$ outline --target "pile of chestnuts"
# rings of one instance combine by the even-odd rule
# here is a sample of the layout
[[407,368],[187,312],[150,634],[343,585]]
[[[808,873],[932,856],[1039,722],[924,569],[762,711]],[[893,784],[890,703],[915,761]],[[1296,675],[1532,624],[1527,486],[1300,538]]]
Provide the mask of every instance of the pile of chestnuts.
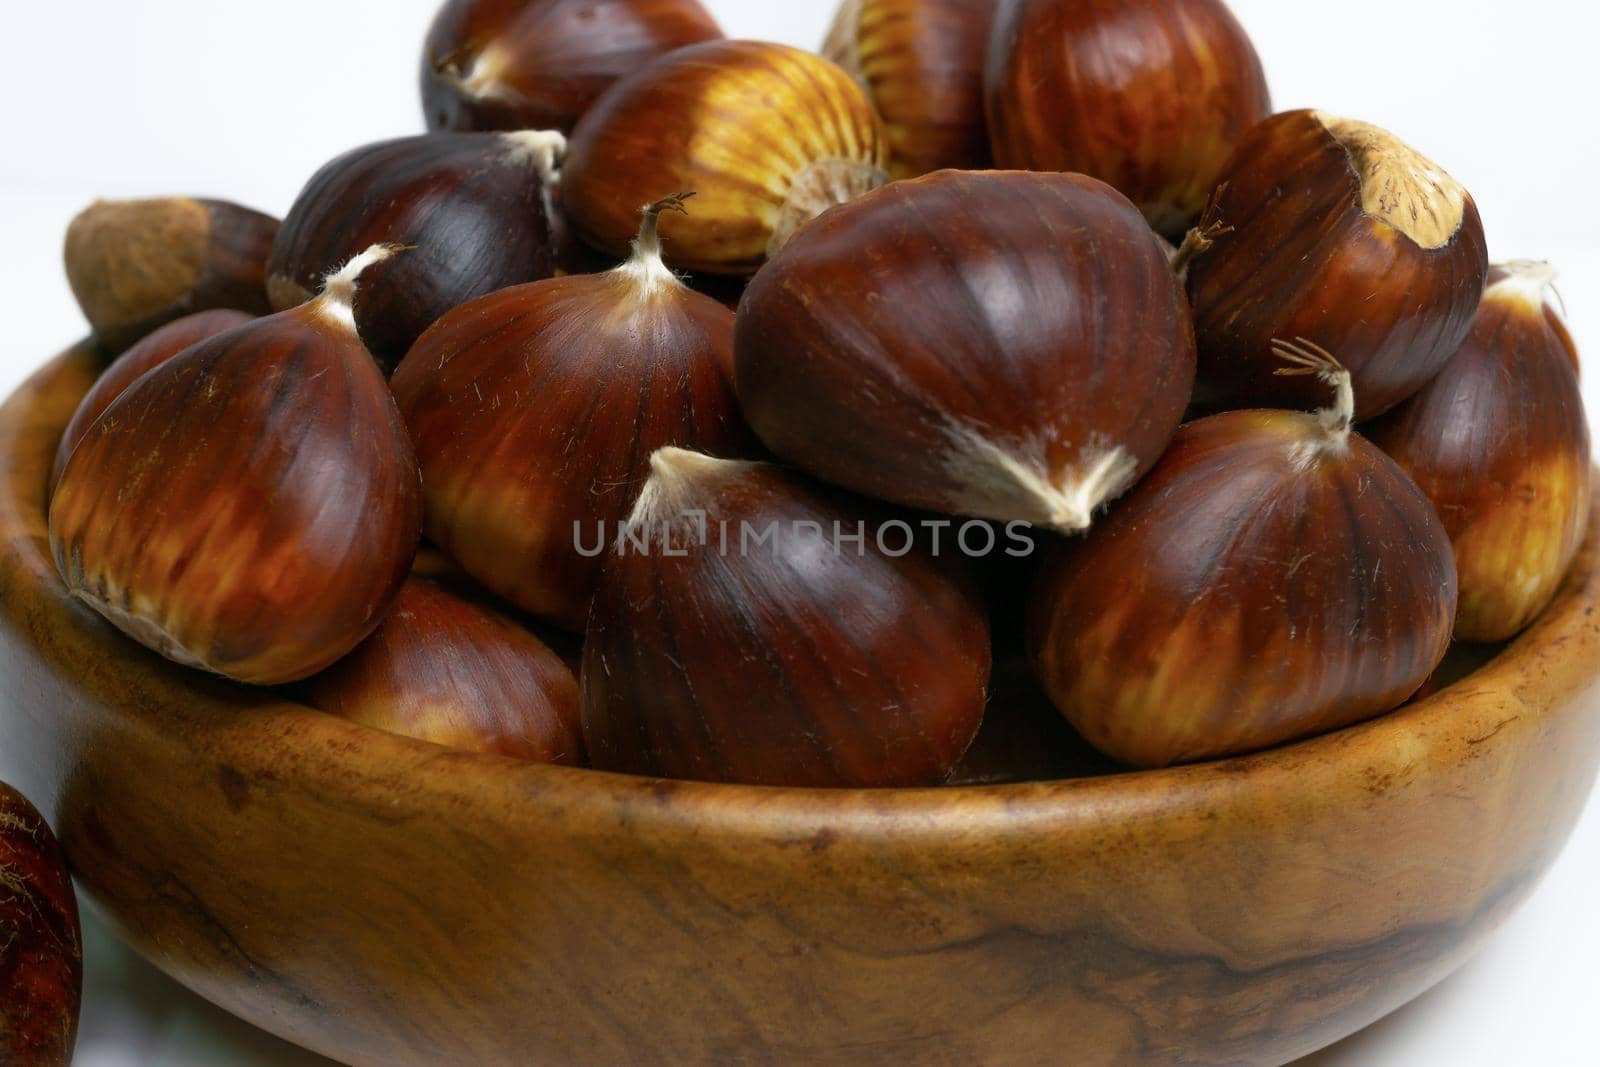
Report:
[[697,0],[449,0],[426,41],[421,79],[429,133],[354,149],[314,174],[281,222],[230,203],[186,198],[95,205],[71,225],[67,272],[110,363],[63,437],[51,483],[50,542],[68,590],[131,638],[179,664],[288,694],[376,729],[502,756],[651,776],[788,786],[905,787],[1114,772],[1252,752],[1372,719],[1438,686],[1463,641],[1492,649],[1535,621],[1575,559],[1589,518],[1590,445],[1575,352],[1542,262],[1490,266],[1482,219],[1465,187],[1383,128],[1309,109],[1273,113],[1260,59],[1223,0],[845,0],[821,53],[725,37]]

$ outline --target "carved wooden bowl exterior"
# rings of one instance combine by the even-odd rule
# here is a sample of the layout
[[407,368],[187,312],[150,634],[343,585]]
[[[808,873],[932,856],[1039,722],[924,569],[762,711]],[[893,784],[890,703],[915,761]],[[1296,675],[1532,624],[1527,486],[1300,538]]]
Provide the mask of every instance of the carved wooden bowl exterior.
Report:
[[1525,897],[1560,850],[1589,792],[1600,752],[1600,577],[1593,538],[1558,601],[1524,638],[1468,680],[1386,719],[1255,757],[1162,772],[1036,785],[894,792],[819,792],[668,783],[516,763],[399,739],[169,666],[126,641],[64,595],[48,557],[44,488],[54,442],[99,365],[82,347],[46,367],[2,410],[0,437],[0,771],[49,811],[86,890],[136,947],[193,990],[274,1033],[352,1064],[805,1064],[810,1065],[1279,1064],[1308,1053],[1377,1020],[1447,975]]

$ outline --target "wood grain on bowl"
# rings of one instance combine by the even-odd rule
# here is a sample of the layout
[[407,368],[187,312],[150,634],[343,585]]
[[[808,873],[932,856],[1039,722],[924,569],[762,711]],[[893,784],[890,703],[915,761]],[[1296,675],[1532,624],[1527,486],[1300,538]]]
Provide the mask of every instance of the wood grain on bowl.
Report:
[[64,595],[45,548],[44,491],[54,443],[97,365],[82,347],[45,367],[0,414],[0,770],[51,814],[84,887],[138,949],[197,992],[275,1033],[354,1064],[1140,1064],[1279,1064],[1372,1023],[1451,972],[1527,894],[1559,851],[1590,790],[1600,749],[1600,578],[1593,536],[1556,602],[1523,638],[1460,684],[1377,722],[1254,757],[1169,771],[1046,784],[894,792],[782,790],[662,783],[461,753],[375,732],[260,694],[189,674],[134,646]]

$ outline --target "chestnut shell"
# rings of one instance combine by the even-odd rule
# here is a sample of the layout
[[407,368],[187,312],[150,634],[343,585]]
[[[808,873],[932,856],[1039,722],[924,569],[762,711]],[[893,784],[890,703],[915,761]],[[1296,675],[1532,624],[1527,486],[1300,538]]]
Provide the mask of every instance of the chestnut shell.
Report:
[[[880,517],[871,506],[828,493],[770,465],[698,459],[717,469],[692,475],[693,489],[682,493],[682,510],[645,525],[649,549],[628,548],[611,560],[596,593],[585,642],[582,673],[584,733],[596,768],[683,779],[817,787],[884,787],[938,784],[953,770],[979,729],[991,663],[984,608],[973,590],[920,548],[894,559],[871,544]],[[838,522],[847,533],[866,521],[868,546],[835,552],[828,542]],[[755,536],[775,525],[776,542],[745,548],[743,530]],[[660,487],[660,455],[647,494]],[[727,522],[728,549],[722,550],[719,532]]]
[[1057,706],[1094,746],[1120,760],[1149,767],[1246,752],[1360,722],[1401,705],[1428,680],[1449,646],[1457,599],[1456,575],[1449,538],[1427,499],[1400,467],[1359,434],[1349,434],[1346,449],[1310,450],[1321,432],[1316,416],[1284,411],[1242,411],[1186,424],[1154,471],[1082,541],[1064,545],[1044,569],[1033,606],[1030,643],[1036,671]]
[[493,753],[538,762],[577,765],[582,762],[578,683],[574,671],[543,641],[476,595],[465,582],[412,575],[401,589],[389,613],[376,632],[341,661],[305,683],[310,704],[333,714],[379,729],[461,749]]
[[860,83],[884,122],[890,148],[890,175],[896,179],[912,178],[941,169],[986,169],[991,157],[984,107],[983,75],[995,0],[843,0],[822,52]]
[[350,329],[347,304],[332,308],[322,296],[315,303],[247,323],[187,349],[136,381],[111,404],[73,452],[50,504],[50,534],[55,561],[67,587],[131,636],[173,660],[249,683],[278,684],[302,679],[338,661],[376,628],[407,574],[421,534],[421,485],[411,447],[382,375]]
[[420,339],[391,382],[421,463],[427,503],[425,527],[429,538],[489,589],[529,611],[581,632],[603,556],[581,554],[575,546],[609,542],[647,478],[649,457],[659,446],[676,445],[724,455],[748,454],[753,443],[740,417],[732,385],[732,313],[716,301],[670,280],[646,293],[627,272],[619,271],[546,280],[493,293],[446,315]]
[[[674,49],[722,36],[715,21],[698,0],[449,0],[440,10],[427,36],[421,71],[422,107],[430,130],[478,131],[556,129],[569,133],[585,111],[614,82]],[[487,51],[492,69],[482,70]],[[485,84],[473,86],[475,73]]]
[[1364,185],[1350,151],[1314,111],[1294,111],[1273,116],[1247,134],[1223,173],[1213,218],[1224,230],[1189,266],[1188,283],[1200,356],[1195,402],[1203,410],[1260,406],[1310,407],[1324,400],[1323,389],[1311,378],[1289,380],[1278,377],[1272,342],[1305,338],[1336,354],[1353,375],[1359,420],[1377,417],[1417,391],[1438,372],[1459,347],[1471,326],[1487,274],[1487,246],[1480,216],[1470,196],[1464,198],[1459,225],[1444,243],[1428,248],[1364,209]]
[[82,990],[82,942],[78,906],[64,856],[48,824],[30,802],[5,783],[0,783],[0,1062],[10,1067],[63,1067],[71,1061],[78,1030]]
[[1369,428],[1372,439],[1410,473],[1436,508],[1454,544],[1462,591],[1456,629],[1458,639],[1482,642],[1506,641],[1532,622],[1552,599],[1583,541],[1589,517],[1591,436],[1578,376],[1576,349],[1558,312],[1546,302],[1541,285],[1526,289],[1504,271],[1496,270],[1465,343],[1422,391]]
[[281,310],[300,304],[321,288],[323,279],[369,245],[392,242],[412,249],[405,255],[369,268],[356,295],[355,314],[362,341],[384,369],[393,369],[422,332],[449,309],[498,289],[551,276],[555,264],[542,176],[533,155],[503,133],[440,133],[387,141],[358,148],[326,164],[305,186],[283,223],[269,265],[269,289],[275,307]]
[[[1189,399],[1196,357],[1188,310],[1162,244],[1130,202],[1101,182],[1079,175],[949,171],[887,186],[826,214],[807,227],[754,279],[740,306],[735,339],[737,389],[748,421],[773,452],[820,478],[868,495],[912,507],[996,519],[1087,526],[1089,512],[1151,467],[1175,432]],[[1057,515],[1052,501],[1078,494],[1100,462],[1114,456],[1128,464],[1105,494],[1092,494],[1071,520]]]
[[801,226],[822,211],[887,181],[888,144],[880,119],[856,82],[829,60],[787,46],[753,41],[712,41],[675,51],[609,89],[575,128],[562,176],[562,200],[569,217],[585,240],[614,255],[626,255],[636,230],[640,205],[686,190],[697,194],[692,215],[663,217],[660,224],[669,263],[681,269],[717,274],[750,275]]
[[1247,131],[1270,112],[1270,95],[1260,60],[1244,31],[1222,0],[1000,0],[987,61],[986,88],[988,124],[997,167],[1085,173],[1105,181],[1129,197],[1164,236],[1179,238],[1200,216],[1233,149]]

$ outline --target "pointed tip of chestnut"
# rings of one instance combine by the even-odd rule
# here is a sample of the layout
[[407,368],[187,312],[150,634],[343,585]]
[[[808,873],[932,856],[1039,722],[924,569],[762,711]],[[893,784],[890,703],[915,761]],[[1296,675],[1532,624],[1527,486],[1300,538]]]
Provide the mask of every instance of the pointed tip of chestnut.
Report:
[[337,270],[328,275],[319,294],[311,300],[310,306],[352,333],[357,330],[354,310],[357,291],[361,277],[372,267],[414,250],[414,246],[377,242],[358,253]]
[[1554,286],[1560,274],[1551,262],[1540,260],[1513,260],[1491,266],[1484,293],[1484,300],[1508,300],[1519,301],[1527,307],[1542,311],[1553,299],[1559,304],[1561,296]]

